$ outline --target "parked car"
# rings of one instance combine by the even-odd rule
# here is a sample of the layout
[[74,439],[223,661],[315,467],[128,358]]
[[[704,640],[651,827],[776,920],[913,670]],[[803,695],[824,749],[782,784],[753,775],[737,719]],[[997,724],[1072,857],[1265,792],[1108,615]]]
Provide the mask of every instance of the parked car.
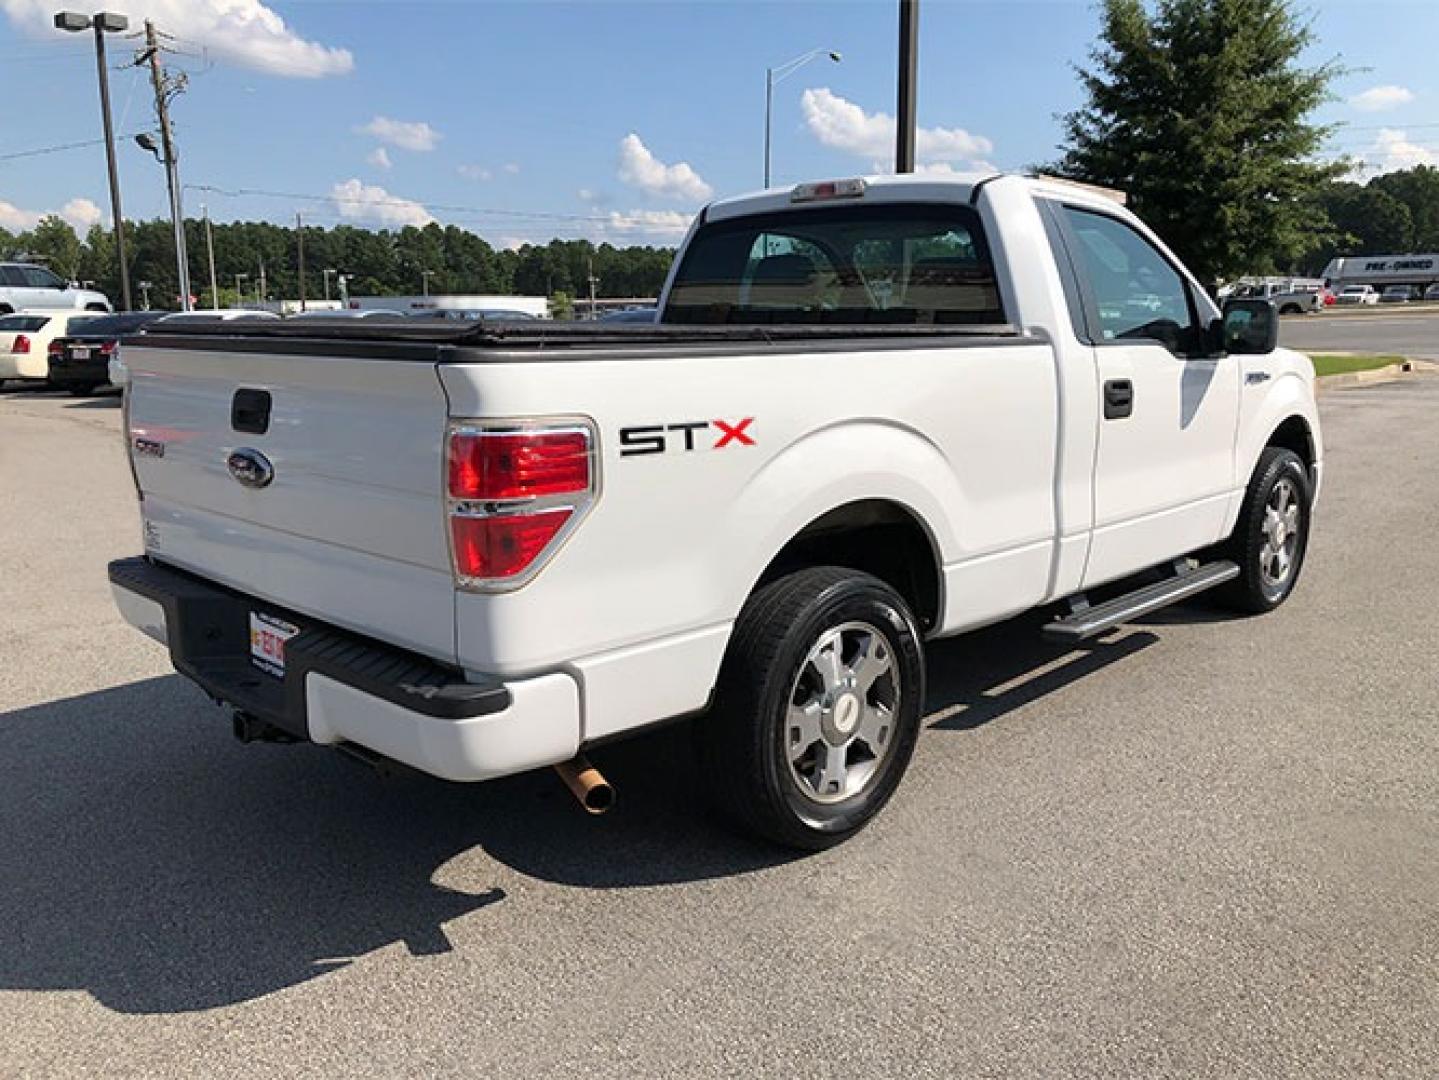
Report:
[[380,318],[406,318],[403,312],[383,309],[316,309],[293,313],[287,317],[292,320],[355,319]]
[[161,311],[142,311],[99,316],[79,323],[64,336],[52,340],[48,349],[48,374],[50,385],[66,389],[78,396],[90,395],[99,387],[110,384],[109,366],[119,350],[121,339],[137,333],[168,314]]
[[1408,285],[1392,285],[1385,288],[1380,297],[1380,303],[1406,303],[1418,298],[1418,290]]
[[897,789],[924,724],[925,643],[1055,604],[1045,635],[1071,645],[1204,590],[1243,612],[1271,612],[1289,597],[1301,572],[1323,461],[1311,362],[1277,345],[1278,318],[1267,299],[1231,301],[1222,314],[1164,244],[1130,212],[1101,193],[1042,179],[890,176],[821,182],[711,203],[678,253],[651,334],[597,323],[338,325],[316,329],[279,321],[146,334],[125,351],[132,368],[127,435],[146,553],[109,566],[122,616],[167,647],[177,669],[231,709],[243,741],[314,742],[467,782],[554,764],[591,809],[602,809],[607,788],[582,751],[669,720],[695,717],[696,780],[731,819],[777,843],[813,850],[843,841],[877,814]]
[[1439,281],[1428,286],[1424,291],[1423,298],[1426,301],[1439,301]]
[[600,316],[599,321],[605,323],[656,323],[658,316],[658,311],[654,308],[629,308],[621,310],[609,312]]
[[1341,306],[1362,305],[1373,305],[1379,303],[1379,294],[1371,285],[1351,285],[1343,288],[1336,297],[1336,304]]
[[38,382],[47,381],[49,373],[48,353],[55,340],[98,316],[92,313],[52,310],[22,312],[0,316],[0,383],[11,379]]
[[0,314],[9,314],[23,310],[62,309],[102,312],[111,311],[110,303],[103,293],[78,287],[44,267],[26,263],[9,262],[0,264]]

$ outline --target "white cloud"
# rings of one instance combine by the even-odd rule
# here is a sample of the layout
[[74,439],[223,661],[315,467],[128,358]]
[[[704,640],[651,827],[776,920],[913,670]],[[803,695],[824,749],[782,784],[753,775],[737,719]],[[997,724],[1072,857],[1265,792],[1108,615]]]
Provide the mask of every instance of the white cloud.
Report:
[[621,140],[618,175],[621,180],[654,195],[670,198],[704,201],[712,195],[713,190],[687,162],[666,165],[654,156],[637,134],[631,133]]
[[[824,145],[880,162],[892,160],[896,136],[896,122],[894,117],[882,112],[868,113],[862,107],[835,94],[827,88],[812,88],[804,91],[801,103],[806,124],[812,134]],[[993,152],[993,143],[989,139],[958,128],[918,128],[916,136],[916,158],[932,167],[941,163],[964,162],[971,168],[984,167],[983,157]]]
[[490,169],[479,165],[471,164],[458,165],[457,171],[459,175],[466,179],[477,181],[489,181],[493,175]]
[[1366,112],[1375,112],[1389,110],[1412,102],[1415,98],[1415,94],[1407,88],[1393,84],[1374,86],[1350,98],[1348,103],[1355,109]]
[[82,238],[91,226],[102,221],[104,216],[99,206],[87,198],[77,197],[69,200],[56,211],[34,211],[26,210],[0,199],[0,227],[12,232],[26,231],[33,228],[45,217],[53,214],[67,221]]
[[603,230],[623,234],[639,234],[666,238],[671,243],[677,242],[690,226],[695,215],[673,210],[633,210],[628,212],[610,211]]
[[519,173],[521,170],[520,164],[513,162],[508,162],[503,165],[503,171],[508,174],[514,175]]
[[[139,28],[145,19],[152,19],[165,32],[204,46],[214,58],[275,75],[312,78],[350,73],[354,67],[353,55],[346,49],[326,46],[299,38],[277,13],[260,0],[129,0],[120,8],[129,16],[132,29]],[[56,36],[52,19],[58,5],[51,0],[0,0],[0,10],[18,27],[35,36]]]
[[1373,147],[1357,156],[1360,164],[1359,174],[1370,176],[1414,167],[1420,165],[1439,166],[1439,154],[1425,147],[1409,141],[1406,132],[1400,129],[1385,128],[1378,131]]
[[367,155],[366,160],[371,165],[384,170],[388,170],[393,166],[387,150],[383,147],[377,147]]
[[101,222],[104,216],[99,206],[88,198],[76,197],[65,203],[58,212],[82,237],[92,226]]
[[370,122],[355,129],[358,133],[369,135],[382,142],[400,149],[417,152],[433,151],[443,136],[425,121],[401,121],[377,115]]
[[381,186],[364,184],[361,180],[353,178],[333,185],[330,198],[340,216],[361,223],[387,227],[424,226],[436,220],[421,203],[394,196]]

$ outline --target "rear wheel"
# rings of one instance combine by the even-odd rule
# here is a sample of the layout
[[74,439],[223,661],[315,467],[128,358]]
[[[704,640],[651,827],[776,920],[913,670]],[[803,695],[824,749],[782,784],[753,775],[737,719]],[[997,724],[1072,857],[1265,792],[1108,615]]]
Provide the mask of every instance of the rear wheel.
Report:
[[834,846],[860,830],[889,800],[907,768],[919,731],[924,689],[924,660],[915,621],[903,599],[880,579],[848,569],[826,567],[801,570],[759,588],[740,614],[718,684],[714,708],[697,729],[702,770],[718,808],[746,829],[783,845],[812,851]]
[[1224,552],[1240,566],[1240,576],[1215,592],[1215,598],[1225,605],[1244,612],[1263,613],[1275,609],[1287,599],[1296,584],[1306,552],[1310,526],[1311,485],[1305,464],[1294,452],[1277,446],[1264,449],[1247,490],[1238,521]]

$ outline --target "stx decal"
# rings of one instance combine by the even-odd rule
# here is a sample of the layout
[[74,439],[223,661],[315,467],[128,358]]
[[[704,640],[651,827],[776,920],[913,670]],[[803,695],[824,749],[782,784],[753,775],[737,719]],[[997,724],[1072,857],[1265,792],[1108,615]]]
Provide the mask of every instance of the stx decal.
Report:
[[720,437],[708,448],[716,450],[731,446],[754,446],[756,440],[747,432],[755,418],[749,417],[733,422],[720,420],[634,426],[620,429],[621,457],[663,453],[670,450],[693,451],[698,448],[704,448],[697,433],[704,433],[714,428]]

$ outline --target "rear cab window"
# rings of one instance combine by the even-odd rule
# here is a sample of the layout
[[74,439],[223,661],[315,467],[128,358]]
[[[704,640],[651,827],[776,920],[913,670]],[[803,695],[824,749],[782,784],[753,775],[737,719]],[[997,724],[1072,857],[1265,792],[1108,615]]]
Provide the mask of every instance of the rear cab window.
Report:
[[662,317],[665,323],[770,324],[999,324],[1005,319],[989,248],[977,213],[966,205],[917,203],[913,204],[848,205],[750,216],[706,224],[697,231],[676,274]]
[[11,315],[7,316],[0,316],[0,332],[21,333],[35,332],[40,330],[48,324],[51,319],[43,316],[19,315]]

